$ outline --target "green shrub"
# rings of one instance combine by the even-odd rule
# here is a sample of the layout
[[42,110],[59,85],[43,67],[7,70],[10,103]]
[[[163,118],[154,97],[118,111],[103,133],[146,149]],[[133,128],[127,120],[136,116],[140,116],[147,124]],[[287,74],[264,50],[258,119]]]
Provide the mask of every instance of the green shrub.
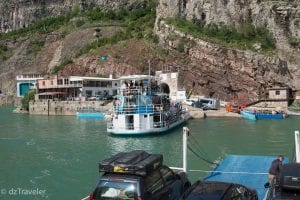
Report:
[[85,21],[81,19],[79,19],[75,21],[74,24],[76,28],[83,26],[85,23]]
[[290,36],[288,39],[290,45],[295,48],[300,48],[300,39],[296,38],[297,37]]
[[60,71],[68,64],[73,63],[73,61],[71,60],[67,60],[63,61],[58,65],[53,68],[51,73],[54,74],[56,74]]
[[35,55],[39,52],[44,45],[45,43],[45,41],[39,40],[34,40],[30,42],[28,52],[28,53],[32,54],[31,53]]
[[21,99],[22,108],[28,111],[29,109],[29,102],[32,100],[34,100],[34,96],[36,93],[36,91],[34,90],[29,90],[24,96],[22,100]]

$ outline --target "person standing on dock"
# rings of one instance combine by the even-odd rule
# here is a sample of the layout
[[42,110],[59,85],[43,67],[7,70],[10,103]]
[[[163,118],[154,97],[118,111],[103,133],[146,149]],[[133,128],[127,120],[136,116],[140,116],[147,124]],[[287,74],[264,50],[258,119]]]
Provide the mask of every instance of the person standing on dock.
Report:
[[269,176],[268,176],[270,183],[274,183],[274,180],[276,180],[276,178],[279,174],[281,169],[283,160],[284,160],[284,156],[283,155],[279,155],[277,159],[273,160],[269,170]]

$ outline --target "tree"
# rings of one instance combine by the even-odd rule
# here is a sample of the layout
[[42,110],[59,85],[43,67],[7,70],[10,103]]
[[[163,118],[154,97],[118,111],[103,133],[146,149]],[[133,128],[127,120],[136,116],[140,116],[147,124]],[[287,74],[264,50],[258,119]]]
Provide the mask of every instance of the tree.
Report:
[[34,90],[29,90],[24,96],[21,102],[22,104],[22,108],[25,110],[29,111],[29,104],[30,100],[33,100],[34,98],[35,93],[36,95],[36,91]]

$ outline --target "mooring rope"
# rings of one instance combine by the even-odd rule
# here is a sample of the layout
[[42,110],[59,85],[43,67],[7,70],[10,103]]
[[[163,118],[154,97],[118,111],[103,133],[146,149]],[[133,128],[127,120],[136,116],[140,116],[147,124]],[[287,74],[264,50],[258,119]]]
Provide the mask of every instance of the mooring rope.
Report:
[[188,145],[189,146],[187,146],[189,150],[193,153],[200,159],[210,164],[216,165],[220,165],[217,163],[216,163],[204,158],[197,153]]

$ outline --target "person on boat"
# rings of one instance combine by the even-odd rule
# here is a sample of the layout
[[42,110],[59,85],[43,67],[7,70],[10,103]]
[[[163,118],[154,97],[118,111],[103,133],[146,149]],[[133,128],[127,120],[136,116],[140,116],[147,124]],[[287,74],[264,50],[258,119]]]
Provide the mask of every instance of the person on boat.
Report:
[[279,155],[278,158],[272,161],[269,171],[269,176],[268,176],[270,183],[274,183],[272,182],[276,181],[276,177],[279,175],[282,165],[283,159],[284,161],[284,157],[283,155]]

